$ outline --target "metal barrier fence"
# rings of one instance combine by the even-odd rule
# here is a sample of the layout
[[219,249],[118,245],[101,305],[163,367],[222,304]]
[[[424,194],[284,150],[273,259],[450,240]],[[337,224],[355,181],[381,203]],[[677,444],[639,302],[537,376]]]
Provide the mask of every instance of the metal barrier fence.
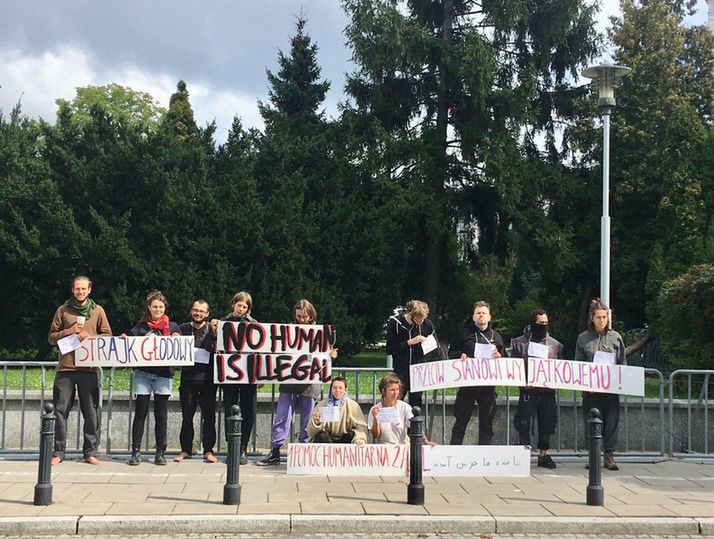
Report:
[[[714,371],[674,371],[667,381],[657,369],[645,369],[647,386],[654,397],[621,397],[620,450],[631,455],[676,456],[698,454],[712,456],[708,428],[710,402],[708,390],[710,376]],[[44,401],[52,398],[48,372],[56,367],[56,362],[14,362],[0,362],[3,374],[0,453],[37,452],[37,444],[29,443],[28,432],[35,434]],[[131,442],[130,436],[134,407],[133,394],[124,392],[115,391],[115,368],[107,376],[99,370],[100,396],[99,410],[102,444],[107,453],[129,451]],[[558,390],[556,399],[558,419],[552,450],[562,455],[586,453],[580,392]],[[425,395],[425,434],[440,443],[448,443],[451,418],[449,412],[457,390],[436,390]],[[333,371],[347,378],[350,397],[365,405],[378,402],[378,381],[390,369],[382,368],[337,368]],[[498,411],[495,422],[496,443],[518,443],[512,425],[512,418],[518,398],[518,388],[499,388]],[[112,439],[112,422],[119,418],[127,421],[127,439],[116,443]],[[68,450],[81,451],[81,416],[76,406],[72,420],[76,423],[73,449],[68,439]],[[223,451],[223,409],[220,392],[217,413],[217,451]],[[261,392],[261,401],[270,394],[268,405],[271,426],[273,422],[277,389],[272,385],[270,393]],[[674,379],[686,375],[687,399],[675,399],[675,385],[684,383]],[[249,446],[255,453],[259,448],[257,422]],[[28,372],[38,384],[38,390],[28,390]],[[150,415],[146,424],[145,446],[149,449]],[[692,395],[693,388],[699,388],[699,398],[694,402]],[[297,422],[293,422],[294,427],[289,440],[294,441]],[[469,431],[475,430],[477,419],[473,417]],[[668,388],[668,406],[665,407],[665,388]],[[697,382],[696,376],[704,376],[704,383]],[[682,448],[675,448],[674,441],[679,441]],[[127,407],[126,415],[119,409]],[[680,432],[686,425],[686,435]]]
[[[709,388],[714,370],[685,370],[672,371],[668,381],[669,393],[669,442],[668,451],[670,456],[677,456],[710,455],[711,446],[709,442],[710,436],[709,413],[710,407]],[[682,422],[675,426],[674,416],[676,407],[681,405],[686,402],[686,439],[682,427]],[[686,400],[674,398],[675,389],[682,389],[682,384],[675,379],[686,375]],[[695,402],[692,398],[692,389],[699,387],[698,395]],[[692,378],[703,376],[703,381],[692,383]],[[680,446],[679,451],[675,451],[674,442],[679,441]],[[681,431],[675,432],[678,426]]]

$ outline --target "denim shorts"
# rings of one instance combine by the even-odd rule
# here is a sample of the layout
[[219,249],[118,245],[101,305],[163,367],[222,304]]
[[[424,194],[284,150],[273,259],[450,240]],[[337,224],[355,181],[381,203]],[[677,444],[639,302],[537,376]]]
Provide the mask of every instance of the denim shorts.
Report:
[[132,388],[134,395],[149,395],[153,393],[156,395],[171,395],[172,385],[173,379],[146,372],[141,370],[136,369],[133,371]]

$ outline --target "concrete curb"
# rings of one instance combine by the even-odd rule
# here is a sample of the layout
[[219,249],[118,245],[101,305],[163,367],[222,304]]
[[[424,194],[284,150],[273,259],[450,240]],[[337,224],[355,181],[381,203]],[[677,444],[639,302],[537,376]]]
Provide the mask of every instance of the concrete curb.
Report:
[[62,535],[75,535],[77,532],[77,525],[78,517],[70,516],[65,517],[0,517],[0,535],[49,535],[53,536]]
[[63,535],[164,534],[169,535],[192,533],[269,533],[281,535],[334,532],[338,530],[342,533],[418,533],[487,534],[492,533],[515,534],[579,534],[679,536],[714,535],[714,518],[661,517],[645,518],[617,517],[528,517],[377,515],[219,515],[172,516],[153,516],[17,517],[0,517],[0,535]]
[[162,515],[160,516],[86,516],[79,519],[76,533],[81,535],[118,534],[164,534],[169,535],[192,533],[199,531],[203,533],[264,533],[291,534],[290,515],[217,515],[171,516]]
[[658,517],[646,518],[624,517],[496,517],[496,533],[521,534],[525,533],[542,534],[584,534],[625,535],[700,535],[699,523],[695,519],[686,517]]
[[291,524],[291,533],[302,534],[319,532],[362,533],[478,533],[494,533],[496,529],[494,518],[489,516],[478,516],[466,517],[462,516],[376,515],[292,515]]
[[697,522],[699,523],[700,531],[700,535],[714,535],[714,518],[696,518]]

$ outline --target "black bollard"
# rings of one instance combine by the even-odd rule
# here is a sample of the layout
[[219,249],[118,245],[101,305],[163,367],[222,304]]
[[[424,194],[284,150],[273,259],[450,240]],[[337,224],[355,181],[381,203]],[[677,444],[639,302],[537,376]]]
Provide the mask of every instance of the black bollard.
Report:
[[240,413],[240,409],[238,405],[231,406],[231,414],[226,420],[226,433],[228,442],[227,469],[227,480],[224,486],[223,499],[223,505],[240,505],[241,487],[239,483],[240,450],[241,440],[241,427],[242,419]]
[[416,406],[412,408],[413,417],[410,420],[410,481],[408,486],[407,499],[407,503],[411,505],[423,505],[425,500],[424,487],[422,480],[422,476],[423,464],[422,460],[423,436],[423,419],[420,407]]
[[35,486],[34,495],[34,505],[50,505],[52,502],[52,496],[53,488],[51,482],[51,463],[54,444],[55,422],[54,405],[48,401],[44,405],[44,412],[41,416],[41,423],[40,444],[38,474],[38,481]]
[[589,483],[586,490],[586,504],[594,506],[604,506],[604,490],[601,483],[601,463],[602,441],[602,427],[603,423],[600,412],[596,407],[589,410],[588,428],[589,436]]

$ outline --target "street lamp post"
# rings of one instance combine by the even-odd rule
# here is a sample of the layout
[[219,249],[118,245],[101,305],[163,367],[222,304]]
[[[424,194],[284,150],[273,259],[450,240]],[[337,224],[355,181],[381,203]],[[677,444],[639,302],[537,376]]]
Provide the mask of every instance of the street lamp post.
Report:
[[609,171],[610,115],[616,104],[614,96],[614,89],[617,81],[631,71],[629,67],[607,64],[588,67],[582,72],[583,76],[591,79],[598,90],[598,107],[603,120],[603,147],[602,180],[603,193],[602,198],[601,239],[600,299],[610,309],[610,227],[609,204]]

